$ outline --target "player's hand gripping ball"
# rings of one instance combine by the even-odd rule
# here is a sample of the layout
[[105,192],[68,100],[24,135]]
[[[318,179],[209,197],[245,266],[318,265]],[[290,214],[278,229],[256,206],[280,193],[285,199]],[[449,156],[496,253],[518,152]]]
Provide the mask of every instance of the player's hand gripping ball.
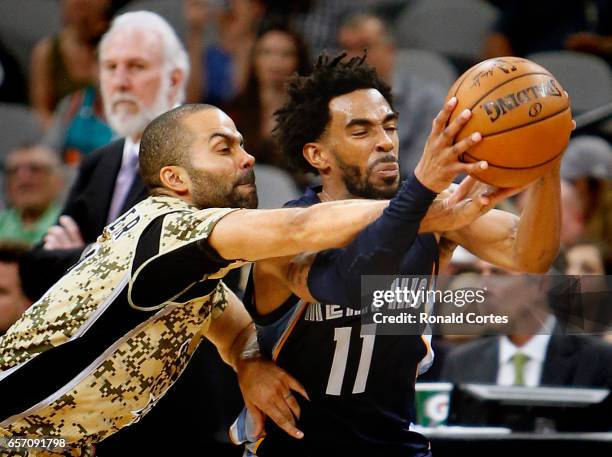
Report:
[[451,87],[447,99],[456,95],[458,102],[449,123],[466,108],[472,110],[472,117],[454,140],[459,141],[474,132],[481,132],[483,139],[460,158],[464,162],[488,161],[488,169],[474,172],[474,177],[486,183],[501,187],[522,187],[548,172],[560,160],[569,140],[573,125],[569,98],[554,76],[544,68],[529,60],[515,57],[501,57],[484,61],[467,70]]

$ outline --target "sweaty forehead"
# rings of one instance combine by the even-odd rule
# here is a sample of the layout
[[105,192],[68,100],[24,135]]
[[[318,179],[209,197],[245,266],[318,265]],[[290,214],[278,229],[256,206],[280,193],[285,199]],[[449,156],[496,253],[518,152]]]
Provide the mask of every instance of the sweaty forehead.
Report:
[[339,122],[345,125],[354,119],[367,119],[373,122],[380,121],[393,111],[387,101],[379,91],[375,89],[361,89],[346,94],[335,97],[329,102],[330,119],[333,124]]

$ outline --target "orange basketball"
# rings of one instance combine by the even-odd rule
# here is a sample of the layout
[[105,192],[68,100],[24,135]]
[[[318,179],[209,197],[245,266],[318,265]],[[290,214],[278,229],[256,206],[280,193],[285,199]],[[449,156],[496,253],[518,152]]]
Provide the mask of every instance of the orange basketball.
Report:
[[456,96],[458,100],[451,121],[466,108],[472,110],[472,117],[456,137],[456,142],[475,132],[480,132],[483,138],[478,144],[462,155],[461,160],[468,163],[486,159],[489,165],[488,169],[472,173],[475,177],[484,182],[500,187],[516,187],[528,184],[549,171],[560,159],[568,143],[572,127],[572,117],[569,99],[555,77],[544,68],[529,60],[515,57],[501,57],[484,61],[467,70],[451,87],[448,97]]

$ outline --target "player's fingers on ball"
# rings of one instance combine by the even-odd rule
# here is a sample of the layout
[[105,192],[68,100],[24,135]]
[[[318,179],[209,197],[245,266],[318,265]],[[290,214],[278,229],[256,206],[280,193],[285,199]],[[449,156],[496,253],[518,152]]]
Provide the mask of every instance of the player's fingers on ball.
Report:
[[473,147],[477,144],[482,140],[482,136],[479,132],[475,132],[467,137],[455,143],[450,149],[453,155],[459,156],[468,150]]
[[472,116],[472,112],[468,109],[464,109],[443,131],[443,136],[447,142],[451,142],[465,125],[469,120]]
[[447,123],[450,118],[452,112],[456,105],[457,101],[456,97],[451,97],[445,104],[442,109],[434,119],[432,125],[432,135],[437,135],[444,130]]
[[461,182],[454,190],[453,195],[458,200],[462,200],[474,187],[477,182],[477,180],[471,176],[467,175]]
[[488,163],[485,161],[479,161],[481,162],[469,163],[462,163],[458,164],[458,172],[462,172],[468,174],[470,174],[479,171],[486,170],[488,167]]

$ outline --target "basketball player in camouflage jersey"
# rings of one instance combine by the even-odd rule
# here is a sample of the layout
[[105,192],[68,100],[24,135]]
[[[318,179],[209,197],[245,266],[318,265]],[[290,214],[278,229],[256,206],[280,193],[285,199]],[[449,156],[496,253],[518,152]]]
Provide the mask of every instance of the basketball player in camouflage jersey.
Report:
[[[93,455],[93,445],[145,415],[177,380],[203,335],[215,343],[224,359],[236,369],[246,402],[259,425],[265,413],[293,437],[302,437],[294,422],[300,410],[292,391],[306,395],[300,385],[283,371],[258,358],[251,320],[237,298],[220,282],[225,272],[246,262],[345,245],[388,206],[395,216],[418,216],[417,221],[453,224],[464,218],[471,219],[483,208],[469,201],[449,202],[418,201],[413,194],[400,192],[395,200],[334,202],[305,209],[247,210],[257,206],[252,157],[243,149],[242,138],[229,116],[210,105],[185,105],[162,115],[150,124],[143,135],[140,152],[140,171],[152,195],[110,224],[83,258],[12,326],[0,341],[0,438],[54,436],[64,437],[70,446],[59,451],[0,449],[0,455]],[[473,164],[460,168],[467,172]]]

